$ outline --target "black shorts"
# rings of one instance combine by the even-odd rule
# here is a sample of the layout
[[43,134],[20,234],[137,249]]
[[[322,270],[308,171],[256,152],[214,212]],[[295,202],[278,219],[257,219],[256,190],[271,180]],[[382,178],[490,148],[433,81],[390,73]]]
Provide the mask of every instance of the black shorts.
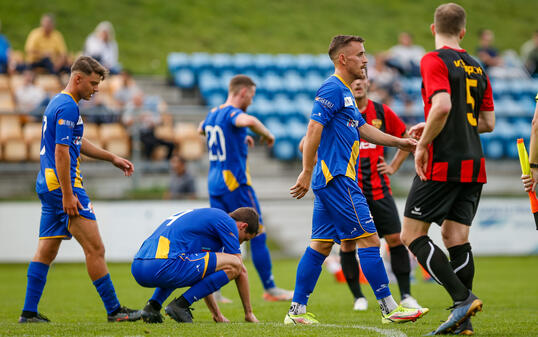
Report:
[[379,237],[383,237],[385,235],[399,233],[401,232],[401,224],[397,208],[393,196],[388,196],[379,200],[375,200],[368,198],[367,199],[371,214],[375,224]]
[[404,215],[407,217],[426,222],[434,222],[441,225],[444,220],[451,220],[465,225],[470,226],[476,213],[482,190],[483,184],[479,183],[444,182],[432,181],[423,181],[417,176],[415,176],[406,203]]

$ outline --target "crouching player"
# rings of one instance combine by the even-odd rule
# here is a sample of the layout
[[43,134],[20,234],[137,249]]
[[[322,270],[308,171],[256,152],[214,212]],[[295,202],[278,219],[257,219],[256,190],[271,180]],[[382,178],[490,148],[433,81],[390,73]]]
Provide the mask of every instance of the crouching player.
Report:
[[132,273],[137,282],[144,287],[156,288],[154,293],[141,313],[143,320],[149,323],[162,323],[160,311],[163,303],[176,288],[191,287],[179,297],[171,301],[165,309],[165,313],[178,322],[183,323],[192,323],[192,313],[189,307],[195,302],[203,298],[212,314],[214,322],[230,322],[222,314],[212,294],[234,278],[243,305],[246,322],[258,322],[251,309],[247,270],[243,264],[240,252],[240,244],[251,239],[257,235],[259,228],[259,219],[256,211],[249,207],[242,207],[228,214],[220,209],[208,208],[188,210],[172,215],[164,221],[142,245],[135,257],[132,266]]

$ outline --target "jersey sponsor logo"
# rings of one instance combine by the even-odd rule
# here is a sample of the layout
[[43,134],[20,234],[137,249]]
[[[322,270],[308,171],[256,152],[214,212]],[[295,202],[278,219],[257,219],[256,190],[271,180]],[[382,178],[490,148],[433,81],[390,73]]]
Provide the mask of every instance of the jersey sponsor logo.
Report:
[[79,118],[77,122],[77,125],[82,125],[83,123],[83,121],[80,115]]
[[70,128],[74,128],[75,124],[74,122],[68,120],[60,119],[58,121],[59,126],[60,125],[66,125]]
[[380,129],[382,125],[382,120],[378,119],[373,119],[371,122],[372,125],[378,129]]
[[358,120],[350,119],[352,118],[348,119],[347,126],[350,127],[357,128],[359,126],[359,122]]
[[353,106],[353,98],[348,96],[345,96],[344,99],[344,105],[345,107],[352,106]]
[[362,140],[360,143],[360,150],[372,149],[376,149],[377,147],[377,145],[372,143],[370,143],[366,141]]
[[453,61],[455,66],[458,67],[463,68],[466,73],[469,74],[469,75],[474,73],[479,75],[483,75],[483,72],[481,67],[466,65],[464,61],[460,59],[461,60],[457,60]]
[[315,100],[316,101],[317,101],[327,108],[332,109],[334,107],[334,103],[324,98],[320,97],[316,97]]

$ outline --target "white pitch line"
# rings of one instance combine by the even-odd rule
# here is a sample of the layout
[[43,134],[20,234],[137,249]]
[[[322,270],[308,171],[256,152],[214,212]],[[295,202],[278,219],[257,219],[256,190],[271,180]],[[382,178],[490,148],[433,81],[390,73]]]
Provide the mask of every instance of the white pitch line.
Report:
[[[407,337],[407,335],[401,331],[397,330],[389,329],[385,329],[367,326],[355,325],[349,325],[327,324],[313,324],[311,325],[302,325],[305,326],[311,327],[313,328],[318,327],[341,328],[349,328],[356,329],[369,330],[377,333],[381,336],[392,337]],[[273,325],[282,326],[285,324],[279,323],[262,323],[260,324]]]

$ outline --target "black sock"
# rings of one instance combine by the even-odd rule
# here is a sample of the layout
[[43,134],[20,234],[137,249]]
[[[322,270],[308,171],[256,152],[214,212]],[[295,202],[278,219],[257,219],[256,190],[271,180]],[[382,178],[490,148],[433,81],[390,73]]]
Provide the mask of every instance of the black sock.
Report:
[[109,316],[113,316],[120,312],[122,308],[121,306],[109,314]]
[[154,309],[158,311],[160,311],[162,307],[163,306],[156,301],[154,300],[149,300],[148,302],[151,306]]
[[21,316],[26,318],[30,318],[35,317],[37,316],[37,312],[28,311],[24,311],[23,309]]
[[354,251],[348,252],[340,251],[341,263],[343,273],[348,285],[350,290],[355,298],[364,297],[360,287],[360,274],[359,267],[357,259],[357,254],[356,250],[352,250]]
[[469,296],[469,291],[454,272],[445,254],[431,240],[428,236],[421,236],[413,241],[408,247],[417,258],[420,263],[430,274],[434,280],[435,280],[445,288],[452,298],[454,302],[464,300]]
[[409,255],[407,249],[403,244],[398,246],[390,248],[391,264],[392,270],[395,275],[398,282],[401,298],[403,300],[405,295],[410,295],[410,266]]
[[188,308],[190,305],[190,303],[186,300],[184,296],[183,295],[179,297],[179,298],[175,300],[180,307],[184,308]]
[[454,271],[463,284],[470,290],[472,290],[472,285],[475,271],[474,266],[474,261],[470,243],[465,243],[465,244],[452,247],[448,249],[450,257],[450,263]]

